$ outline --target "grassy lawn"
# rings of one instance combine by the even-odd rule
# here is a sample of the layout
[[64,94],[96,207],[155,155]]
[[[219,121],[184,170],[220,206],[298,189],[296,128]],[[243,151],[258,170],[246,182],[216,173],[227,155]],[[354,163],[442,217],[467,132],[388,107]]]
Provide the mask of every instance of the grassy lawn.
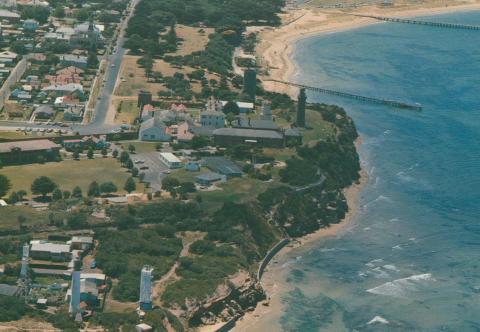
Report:
[[120,124],[133,124],[134,120],[139,116],[140,110],[137,106],[136,101],[128,100],[121,100],[115,102],[115,107],[117,111],[115,118],[115,123]]
[[178,179],[181,182],[195,182],[195,177],[199,175],[210,171],[208,168],[204,167],[199,171],[197,172],[186,171],[188,170],[184,169],[172,170],[172,172],[173,173],[169,174],[169,177]]
[[261,193],[267,190],[271,186],[276,186],[279,184],[274,181],[270,182],[266,182],[244,176],[245,177],[229,179],[226,183],[219,185],[223,190],[220,190],[208,192],[203,192],[199,193],[203,199],[202,206],[209,211],[214,211],[221,207],[224,202],[234,202],[238,203],[247,202],[255,199]]
[[176,27],[176,31],[177,37],[182,40],[175,55],[188,55],[196,51],[200,51],[205,49],[205,47],[208,42],[208,38],[209,34],[213,33],[214,29],[210,28],[206,28],[200,29],[195,27],[191,27],[183,25],[177,24]]
[[17,229],[19,228],[18,217],[23,215],[26,219],[25,226],[38,225],[45,225],[49,223],[48,217],[49,211],[38,211],[30,207],[24,206],[9,206],[5,207],[0,207],[0,230],[6,230]]
[[280,161],[284,161],[290,159],[294,154],[295,156],[296,152],[294,148],[274,149],[276,148],[265,148],[264,147],[263,152],[266,156],[269,156],[275,158],[275,160]]
[[[110,181],[116,184],[122,194],[124,193],[123,188],[126,180],[130,175],[125,168],[121,168],[119,162],[112,158],[97,158],[92,160],[84,159],[79,161],[69,160],[61,162],[53,163],[13,166],[4,167],[0,172],[8,177],[12,183],[12,190],[18,191],[22,189],[29,191],[32,183],[38,176],[47,176],[57,183],[62,190],[71,190],[78,185],[85,194],[89,185],[93,181],[100,183]],[[137,191],[143,192],[143,185],[137,183]]]
[[35,138],[42,139],[48,137],[53,137],[58,136],[58,134],[51,132],[53,133],[39,132],[30,132],[24,133],[26,132],[8,131],[0,131],[0,141],[11,140],[15,140],[29,138]]
[[335,135],[334,130],[335,126],[327,121],[324,121],[320,113],[315,111],[307,110],[306,115],[306,120],[307,124],[311,129],[302,130],[303,138],[303,142],[306,143],[310,141],[317,140],[322,140]]
[[[151,142],[131,141],[121,141],[117,143],[117,145],[121,145],[127,152],[128,150],[129,145],[133,145],[135,147],[135,151],[136,153],[140,153],[155,152],[157,143],[155,142]],[[132,158],[134,158],[136,154],[132,154]]]

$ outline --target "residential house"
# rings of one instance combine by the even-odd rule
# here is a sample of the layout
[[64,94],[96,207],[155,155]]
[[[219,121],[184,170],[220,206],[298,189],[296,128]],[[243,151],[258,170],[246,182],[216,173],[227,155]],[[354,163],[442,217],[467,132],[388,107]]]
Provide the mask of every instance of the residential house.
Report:
[[[0,52],[0,63],[14,63],[16,60],[18,56],[18,54],[10,51],[2,51],[4,52]],[[1,9],[0,11],[1,13]]]
[[38,106],[32,114],[32,119],[50,119],[54,117],[55,116],[55,112],[52,106],[48,105],[40,105],[42,106]]
[[76,105],[71,105],[66,107],[64,110],[64,120],[73,122],[78,121],[82,121],[83,119],[85,108],[84,104],[74,104]]
[[203,165],[207,167],[214,172],[224,175],[228,177],[238,177],[242,176],[242,172],[239,166],[229,159],[222,157],[214,156],[216,157],[207,157],[203,158]]
[[191,161],[190,161],[185,165],[185,169],[188,171],[193,172],[199,171],[201,167],[199,162]]
[[183,164],[180,159],[170,152],[161,152],[159,155],[159,157],[160,161],[161,161],[171,169],[174,169],[183,167]]
[[42,89],[42,91],[52,95],[55,97],[70,95],[73,95],[81,97],[82,99],[85,98],[83,91],[83,86],[80,84],[73,83],[69,83],[67,84],[58,85],[56,84],[50,85]]
[[166,133],[170,135],[172,138],[177,140],[178,141],[191,141],[194,135],[191,131],[190,131],[188,122],[180,122],[182,123],[172,125],[168,127],[167,128]]
[[82,251],[91,249],[93,246],[93,237],[89,236],[73,236],[71,240],[71,245],[72,249],[82,250]]
[[62,244],[52,243],[40,240],[31,240],[30,243],[30,257],[34,259],[40,260],[61,261],[67,261],[71,260],[71,246],[68,244]]
[[42,53],[34,53],[30,59],[30,60],[32,63],[43,64],[46,60],[46,56]]
[[203,186],[210,186],[214,184],[216,182],[226,182],[227,178],[226,175],[224,175],[214,172],[208,172],[199,175],[195,177],[195,182]]
[[55,160],[59,154],[60,146],[49,140],[43,139],[39,140],[17,141],[4,143],[0,143],[0,158],[3,164],[17,164],[33,162],[37,162],[39,156],[43,157],[47,161]]
[[35,31],[39,26],[39,22],[33,19],[28,19],[24,21],[23,26],[24,29],[30,31]]
[[153,117],[141,123],[139,134],[139,139],[143,141],[151,141],[166,142],[171,141],[172,137],[167,132],[167,127],[158,114]]
[[64,54],[59,56],[60,60],[60,65],[64,67],[73,66],[80,68],[87,68],[88,60],[89,59],[85,56],[76,55],[70,54]]
[[[251,113],[255,111],[254,103],[248,102],[236,102],[236,103],[240,110],[240,113]],[[224,107],[228,102],[226,101],[221,101],[222,107]]]
[[45,34],[44,38],[47,40],[51,40],[67,42],[69,43],[71,41],[72,37],[75,33],[74,29],[73,29],[69,27],[59,27],[53,32],[49,32]]
[[6,20],[10,22],[16,22],[20,20],[21,16],[18,14],[14,12],[8,10],[2,9],[0,9],[0,20]]
[[207,112],[202,112],[200,115],[200,122],[203,127],[220,128],[226,127],[225,126],[225,115],[223,112],[213,111],[205,111]]

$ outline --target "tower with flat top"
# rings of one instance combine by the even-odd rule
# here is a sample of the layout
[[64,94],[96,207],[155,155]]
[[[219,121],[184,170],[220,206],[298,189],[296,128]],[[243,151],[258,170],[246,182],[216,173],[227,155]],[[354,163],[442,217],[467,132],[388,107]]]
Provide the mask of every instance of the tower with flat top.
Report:
[[153,267],[148,265],[144,265],[141,271],[140,290],[140,296],[139,301],[140,309],[144,311],[152,311],[152,292],[151,290]]
[[306,125],[305,121],[306,103],[307,98],[306,95],[305,88],[301,88],[299,93],[297,105],[297,118],[296,125],[299,127],[305,127]]

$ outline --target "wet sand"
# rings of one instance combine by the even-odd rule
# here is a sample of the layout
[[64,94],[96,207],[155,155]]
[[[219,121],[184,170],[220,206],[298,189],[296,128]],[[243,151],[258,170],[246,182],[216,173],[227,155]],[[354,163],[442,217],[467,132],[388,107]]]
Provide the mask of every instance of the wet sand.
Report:
[[[283,18],[284,25],[276,29],[267,28],[262,30],[259,36],[260,42],[257,48],[257,57],[262,67],[266,72],[260,77],[266,90],[290,94],[291,97],[296,97],[297,89],[278,83],[267,81],[271,79],[287,81],[296,73],[296,65],[291,58],[298,40],[316,35],[339,32],[374,24],[389,24],[369,18],[352,16],[351,13],[396,17],[402,17],[423,16],[465,11],[480,10],[480,2],[474,1],[467,3],[450,3],[438,1],[429,1],[421,4],[407,5],[396,7],[382,7],[372,6],[346,10],[305,8],[288,11]],[[301,238],[285,248],[272,260],[265,272],[261,283],[267,294],[268,300],[258,304],[255,310],[239,319],[233,331],[278,331],[282,329],[278,322],[283,312],[283,307],[281,295],[291,290],[291,286],[285,282],[287,269],[285,267],[289,259],[296,259],[291,251],[295,249],[295,254],[308,250],[324,237],[340,236],[354,225],[355,217],[358,208],[360,194],[368,179],[367,173],[362,168],[360,181],[345,190],[345,194],[349,207],[349,211],[342,222]],[[361,139],[356,141],[357,151],[361,143]]]

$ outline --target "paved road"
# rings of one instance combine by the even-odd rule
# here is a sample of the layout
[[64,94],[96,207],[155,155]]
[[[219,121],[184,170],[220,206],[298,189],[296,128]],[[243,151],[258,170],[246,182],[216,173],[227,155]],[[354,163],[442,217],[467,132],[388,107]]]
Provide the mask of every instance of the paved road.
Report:
[[[108,55],[105,77],[105,82],[99,93],[100,100],[98,100],[94,109],[93,121],[87,125],[77,124],[71,125],[71,130],[78,132],[83,135],[98,134],[104,134],[120,129],[120,125],[107,124],[106,119],[119,72],[122,59],[126,52],[126,49],[122,47],[125,40],[124,33],[130,18],[133,14],[136,5],[138,4],[139,0],[132,0],[130,8],[130,12],[126,18],[122,21],[119,34],[116,42],[115,53]],[[61,129],[70,129],[64,127],[15,121],[0,121],[0,130],[10,130],[20,128],[33,128],[40,129],[44,128]]]

